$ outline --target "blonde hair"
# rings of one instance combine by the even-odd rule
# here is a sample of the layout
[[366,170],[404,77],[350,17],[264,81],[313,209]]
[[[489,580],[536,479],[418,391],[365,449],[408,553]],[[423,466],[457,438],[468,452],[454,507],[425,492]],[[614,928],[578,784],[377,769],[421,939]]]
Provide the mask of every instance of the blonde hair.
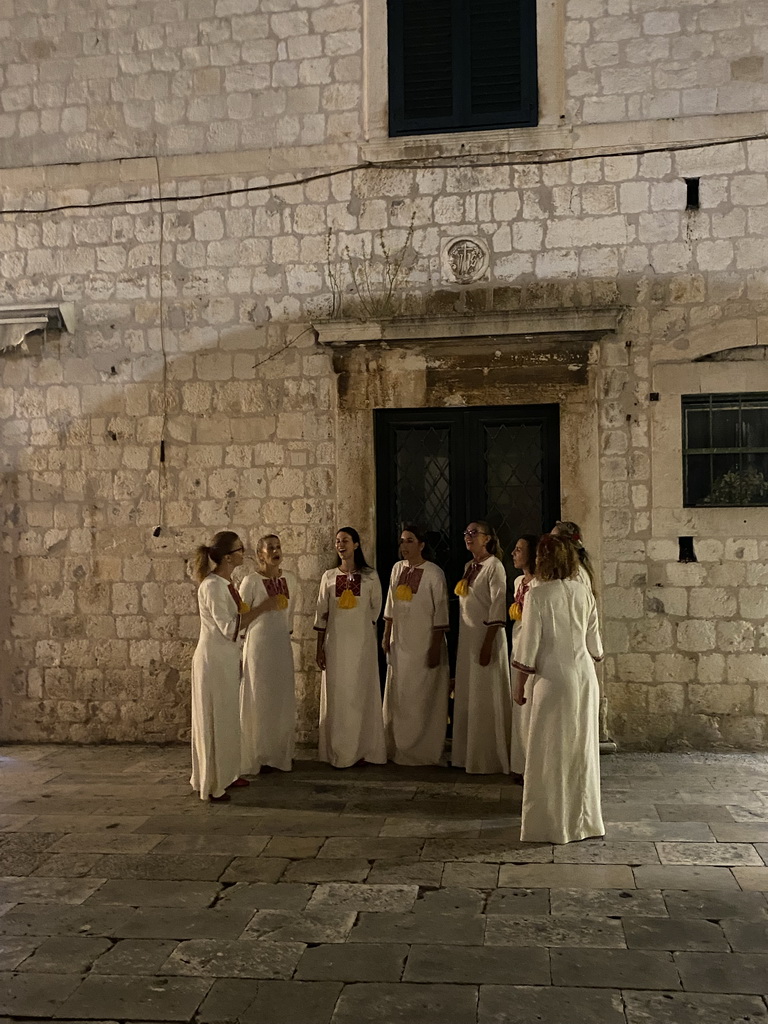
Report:
[[569,541],[550,534],[542,536],[537,547],[536,558],[536,577],[543,582],[572,578],[578,570],[579,561],[575,545]]
[[210,545],[201,545],[196,549],[194,563],[194,576],[200,583],[210,574],[210,561],[217,567],[221,564],[222,560],[231,550],[234,544],[240,540],[239,535],[232,531],[220,531],[213,536]]

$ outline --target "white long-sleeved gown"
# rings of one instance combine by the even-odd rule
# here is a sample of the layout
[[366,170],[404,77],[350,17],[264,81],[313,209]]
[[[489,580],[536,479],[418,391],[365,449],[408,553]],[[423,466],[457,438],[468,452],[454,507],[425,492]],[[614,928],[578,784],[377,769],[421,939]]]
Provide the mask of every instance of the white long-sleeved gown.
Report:
[[[443,638],[439,665],[428,669],[427,656],[434,630],[446,631],[449,625],[447,584],[442,570],[430,560],[417,567],[410,567],[405,560],[393,566],[383,617],[393,623],[384,701],[384,718],[388,758],[401,765],[439,764],[445,743],[450,682],[447,646]],[[401,582],[411,589],[411,600],[402,600],[396,595]]]
[[[468,773],[477,774],[510,773],[511,690],[506,635],[504,629],[506,618],[506,574],[500,559],[490,555],[474,573],[472,569],[468,593],[460,598],[461,613],[455,684],[454,718],[451,763],[465,768]],[[500,624],[494,639],[490,664],[484,667],[479,664],[479,657],[488,625]]]
[[564,843],[605,834],[600,802],[599,734],[598,721],[599,689],[593,661],[601,661],[603,654],[594,597],[578,578],[541,582],[527,594],[519,640],[516,645],[512,667],[532,673],[525,689],[531,704],[523,799],[521,837],[523,841]]
[[[349,767],[362,760],[374,763],[387,763],[378,662],[376,623],[381,610],[381,587],[377,574],[371,570],[349,576],[339,568],[324,572],[319,589],[314,628],[325,633],[324,647],[326,667],[322,674],[319,731],[319,758],[338,768]],[[339,607],[339,600],[347,587],[356,592],[354,608]]]
[[294,668],[291,635],[297,585],[294,577],[287,572],[273,579],[254,572],[246,576],[240,586],[240,597],[251,607],[257,606],[268,597],[283,594],[288,600],[288,608],[265,612],[258,616],[247,629],[243,655],[243,675],[240,702],[242,741],[241,770],[243,774],[257,774],[264,764],[287,772],[291,770],[295,744],[296,706]]
[[192,771],[190,783],[204,801],[210,796],[219,797],[240,774],[240,731],[239,708],[241,642],[238,635],[240,619],[237,603],[230,591],[228,581],[212,572],[200,585],[197,592],[201,626],[199,640],[192,660],[191,679],[191,725]]

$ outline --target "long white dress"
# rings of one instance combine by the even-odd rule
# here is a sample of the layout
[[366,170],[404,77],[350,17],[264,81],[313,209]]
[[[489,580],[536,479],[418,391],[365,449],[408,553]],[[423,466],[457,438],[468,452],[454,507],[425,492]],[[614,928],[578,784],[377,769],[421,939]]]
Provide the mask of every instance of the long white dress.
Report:
[[[523,705],[512,704],[511,753],[511,768],[512,772],[520,775],[524,775],[530,716],[531,700]],[[514,599],[515,603],[521,604],[524,610],[527,594],[531,587],[537,583],[535,577],[529,581],[528,587],[524,583],[524,575],[519,575],[515,582]],[[522,627],[522,619],[513,622],[511,642],[512,648],[510,657],[514,659],[515,653]],[[529,698],[531,683],[530,678],[526,682],[525,695]]]
[[243,657],[243,676],[240,700],[240,715],[242,735],[242,752],[241,773],[258,774],[263,764],[286,772],[291,770],[295,744],[296,706],[293,654],[290,637],[296,596],[296,581],[292,575],[285,573],[273,579],[254,572],[246,576],[240,586],[240,597],[251,607],[255,607],[268,597],[281,594],[288,599],[288,608],[265,612],[258,616],[247,629]]
[[[319,730],[319,759],[339,768],[349,767],[361,760],[381,764],[386,763],[386,753],[375,624],[380,614],[382,597],[378,576],[373,570],[349,576],[340,569],[330,569],[323,574],[318,597],[314,628],[325,633],[326,670],[322,673]],[[355,606],[350,608],[339,607],[339,601],[345,589],[350,589],[356,598]]]
[[222,796],[225,790],[240,774],[240,731],[239,708],[241,642],[238,635],[240,619],[237,602],[230,592],[227,580],[212,572],[198,587],[198,601],[201,624],[200,637],[192,660],[191,681],[191,725],[192,771],[190,783],[204,801],[210,796]]
[[[439,764],[445,743],[450,682],[447,646],[443,638],[439,665],[431,669],[427,667],[427,656],[434,630],[446,631],[449,627],[447,586],[444,574],[438,566],[428,561],[417,567],[410,568],[405,560],[393,566],[383,617],[393,623],[384,702],[384,719],[388,758],[401,765]],[[397,598],[398,585],[410,586],[412,596],[409,601]]]
[[512,667],[534,673],[528,687],[531,706],[523,801],[521,837],[522,841],[564,843],[605,834],[600,803],[598,708],[599,689],[594,663],[603,657],[594,596],[579,579],[542,581],[527,594],[520,636],[515,651]]
[[[453,765],[465,768],[469,774],[510,773],[511,690],[506,635],[504,629],[506,618],[506,575],[501,560],[491,555],[475,569],[467,567],[470,577],[468,593],[460,598],[461,614],[456,668],[454,718],[451,761]],[[499,623],[500,627],[495,635],[490,663],[485,667],[480,666],[479,657],[488,626]]]
[[[511,756],[511,768],[513,773],[524,775],[532,704],[531,697],[531,690],[533,683],[533,677],[529,676],[525,683],[524,694],[527,702],[521,706],[513,702],[512,709]],[[590,577],[583,565],[579,564],[574,579],[580,582],[593,594]],[[512,650],[510,656],[511,660],[515,660],[515,652],[522,626],[522,619],[514,622],[512,632]],[[515,590],[515,601],[519,601],[523,585],[523,575],[516,579]],[[535,576],[530,582],[529,589],[538,585],[540,581]],[[514,681],[514,668],[511,675]]]

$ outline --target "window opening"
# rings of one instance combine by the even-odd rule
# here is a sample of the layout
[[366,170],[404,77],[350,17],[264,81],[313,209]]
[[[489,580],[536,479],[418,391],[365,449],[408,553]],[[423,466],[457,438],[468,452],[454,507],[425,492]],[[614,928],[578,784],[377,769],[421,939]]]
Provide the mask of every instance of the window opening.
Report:
[[739,394],[682,395],[684,507],[725,507],[768,506],[768,393]]

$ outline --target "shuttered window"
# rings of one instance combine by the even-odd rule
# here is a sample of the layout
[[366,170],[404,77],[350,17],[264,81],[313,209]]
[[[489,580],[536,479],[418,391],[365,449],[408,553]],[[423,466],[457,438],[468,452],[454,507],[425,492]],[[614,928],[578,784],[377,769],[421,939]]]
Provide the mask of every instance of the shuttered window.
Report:
[[535,0],[388,0],[390,135],[402,135],[536,125],[537,109]]

